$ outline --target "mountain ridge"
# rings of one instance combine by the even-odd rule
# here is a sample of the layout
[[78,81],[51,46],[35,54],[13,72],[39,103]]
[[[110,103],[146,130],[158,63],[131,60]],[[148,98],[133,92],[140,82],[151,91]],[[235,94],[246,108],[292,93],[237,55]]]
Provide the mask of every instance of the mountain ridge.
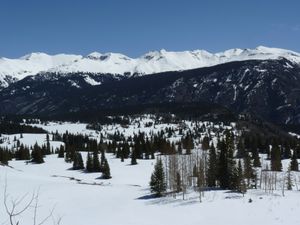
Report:
[[85,56],[69,54],[62,54],[50,55],[40,52],[29,54],[16,59],[0,58],[0,84],[1,88],[9,86],[12,83],[28,76],[36,75],[40,73],[57,73],[62,75],[66,74],[75,73],[113,74],[130,76],[137,75],[146,75],[156,73],[172,71],[180,71],[205,67],[212,66],[233,61],[241,61],[255,59],[261,60],[285,58],[293,62],[300,64],[300,53],[288,50],[277,48],[270,48],[262,46],[252,49],[242,49],[236,48],[217,53],[211,53],[204,50],[182,51],[179,52],[162,50],[149,52],[137,58],[131,58],[125,55],[118,53],[105,53],[93,52]]
[[[264,120],[280,124],[300,124],[300,118],[299,96],[300,90],[300,65],[285,59],[276,59],[272,60],[254,60],[230,62],[213,66],[189,70],[165,72],[146,76],[130,77],[117,79],[110,74],[100,76],[91,74],[86,78],[80,73],[63,76],[56,74],[48,74],[46,80],[43,74],[26,78],[2,90],[0,98],[1,105],[0,114],[35,115],[54,115],[90,111],[105,110],[109,109],[131,107],[172,103],[180,105],[185,104],[199,104],[200,109],[203,102],[221,105],[233,111],[238,114],[242,113],[251,114]],[[93,85],[85,80],[89,78],[102,85]]]

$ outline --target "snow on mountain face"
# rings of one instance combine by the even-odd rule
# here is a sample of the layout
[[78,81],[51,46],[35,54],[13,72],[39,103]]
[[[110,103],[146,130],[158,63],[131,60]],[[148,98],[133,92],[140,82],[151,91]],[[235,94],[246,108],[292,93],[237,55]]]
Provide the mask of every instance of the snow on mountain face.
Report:
[[184,70],[197,68],[211,66],[232,61],[240,61],[252,59],[275,59],[283,57],[295,63],[300,63],[300,54],[292,51],[281,49],[260,46],[254,49],[232,49],[222,52],[213,54],[203,50],[199,50],[178,52],[170,52],[163,50],[150,52],[138,58],[130,58],[124,55],[116,53],[107,53],[103,54],[94,52],[84,57],[80,55],[74,55],[60,54],[51,56],[44,53],[33,53],[17,59],[0,58],[0,83],[2,87],[8,86],[10,81],[14,81],[22,79],[27,76],[31,75],[35,75],[42,72],[52,72],[64,74],[77,72],[100,73],[106,73],[123,75],[124,74],[137,74],[139,75],[170,71]]

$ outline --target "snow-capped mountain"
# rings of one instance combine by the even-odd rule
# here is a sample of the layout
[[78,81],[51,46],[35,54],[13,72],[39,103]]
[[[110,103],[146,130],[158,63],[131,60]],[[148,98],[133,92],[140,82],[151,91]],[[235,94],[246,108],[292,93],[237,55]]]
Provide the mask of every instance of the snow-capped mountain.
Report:
[[80,73],[106,74],[131,75],[139,75],[150,74],[169,71],[179,71],[191,69],[211,66],[233,61],[242,61],[252,59],[257,59],[262,60],[284,58],[296,63],[300,63],[300,54],[289,50],[259,46],[254,49],[232,49],[218,53],[211,53],[204,50],[185,51],[179,52],[174,52],[163,50],[150,52],[138,58],[133,58],[117,53],[103,53],[94,52],[86,56],[62,54],[54,55],[50,55],[43,53],[33,53],[17,59],[0,58],[0,86],[6,87],[10,84],[27,76],[48,72],[61,74]]
[[[47,116],[67,115],[71,113],[95,115],[101,111],[114,110],[124,113],[128,109],[131,113],[135,110],[162,109],[171,110],[170,106],[165,104],[178,104],[175,109],[184,110],[183,104],[194,104],[203,110],[216,109],[213,104],[224,107],[235,113],[244,113],[279,124],[300,124],[299,89],[300,91],[300,65],[284,58],[269,60],[247,60],[230,62],[214,66],[190,70],[159,73],[145,76],[131,77],[111,74],[73,73],[62,76],[55,73],[40,74],[35,76],[30,76],[12,84],[0,91],[0,114],[48,115]],[[216,112],[227,115],[226,110],[218,108]],[[101,58],[103,55],[93,54],[93,57]]]

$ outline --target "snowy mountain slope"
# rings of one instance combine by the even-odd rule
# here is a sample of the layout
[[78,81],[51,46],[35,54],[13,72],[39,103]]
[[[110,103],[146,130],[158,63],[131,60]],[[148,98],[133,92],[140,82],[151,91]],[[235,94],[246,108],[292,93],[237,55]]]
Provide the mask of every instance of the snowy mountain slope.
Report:
[[139,75],[156,73],[170,71],[178,71],[210,66],[233,61],[242,61],[252,59],[262,59],[260,60],[285,58],[296,63],[300,63],[300,54],[289,50],[259,46],[254,49],[232,49],[222,52],[213,54],[203,50],[186,51],[178,52],[170,52],[163,50],[150,52],[138,58],[131,58],[121,54],[115,53],[107,53],[103,54],[94,52],[86,56],[61,54],[51,56],[44,53],[33,53],[17,59],[0,58],[0,85],[5,88],[10,84],[27,76],[45,72],[52,72],[60,74],[66,74],[80,72],[84,73],[107,74],[131,75],[135,74]]
[[231,62],[214,66],[177,72],[167,72],[137,77],[133,77],[115,80],[122,75],[101,74],[85,74],[75,73],[64,76],[54,74],[51,79],[46,79],[41,75],[28,77],[11,85],[0,92],[0,114],[19,114],[56,116],[61,114],[88,112],[93,115],[100,110],[112,109],[123,112],[129,109],[131,113],[135,110],[140,109],[159,108],[169,111],[173,108],[176,112],[177,107],[165,103],[171,103],[176,105],[189,104],[200,106],[203,110],[212,109],[222,115],[229,115],[223,106],[235,113],[245,113],[279,124],[300,124],[299,95],[300,91],[300,65],[284,59],[278,60],[252,60]]
[[15,81],[20,80],[30,75],[35,75],[43,71],[46,71],[54,67],[65,65],[80,59],[82,58],[82,56],[74,55],[59,54],[57,55],[51,56],[44,53],[31,53],[33,54],[26,55],[18,59],[0,58],[0,85],[3,87],[7,87],[11,83]]

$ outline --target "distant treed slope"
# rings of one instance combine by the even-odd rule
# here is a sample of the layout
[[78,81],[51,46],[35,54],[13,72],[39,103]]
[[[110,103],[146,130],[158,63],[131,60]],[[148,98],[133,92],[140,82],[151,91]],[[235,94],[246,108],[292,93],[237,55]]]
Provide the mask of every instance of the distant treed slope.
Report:
[[24,114],[34,114],[55,115],[65,113],[85,111],[92,111],[141,105],[172,103],[192,103],[203,102],[214,103],[225,106],[237,113],[249,113],[266,120],[278,123],[300,124],[300,118],[300,66],[284,58],[279,60],[256,60],[232,62],[215,66],[179,72],[168,72],[133,78],[116,78],[110,75],[104,75],[100,78],[91,77],[102,85],[89,85],[81,74],[70,74],[66,76],[53,75],[52,79],[44,79],[44,75],[29,77],[12,85],[1,92],[0,100],[1,106],[1,113]]

